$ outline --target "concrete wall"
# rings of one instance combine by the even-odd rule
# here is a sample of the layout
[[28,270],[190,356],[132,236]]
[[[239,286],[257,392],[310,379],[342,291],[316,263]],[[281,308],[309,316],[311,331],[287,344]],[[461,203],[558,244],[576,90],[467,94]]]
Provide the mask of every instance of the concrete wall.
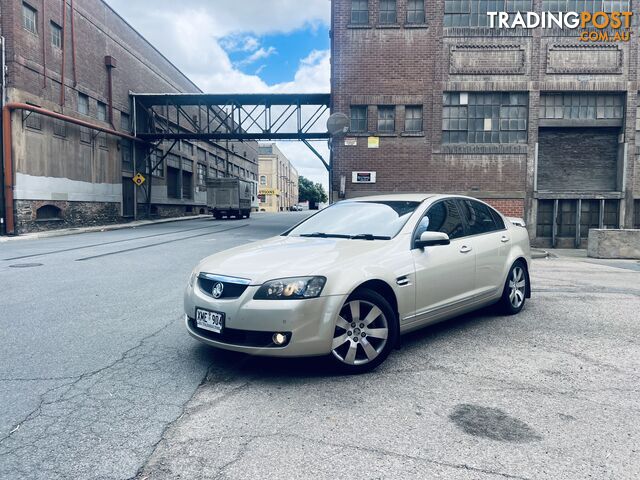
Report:
[[590,230],[588,244],[588,256],[593,258],[610,259],[640,259],[640,230]]

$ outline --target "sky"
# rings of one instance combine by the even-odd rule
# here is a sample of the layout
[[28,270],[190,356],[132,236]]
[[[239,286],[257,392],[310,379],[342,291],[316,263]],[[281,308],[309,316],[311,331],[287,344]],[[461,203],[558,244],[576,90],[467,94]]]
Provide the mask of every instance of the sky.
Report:
[[[106,0],[112,7],[206,93],[252,93],[256,92],[291,93],[329,93],[330,61],[329,50],[330,0],[195,0]],[[292,162],[301,175],[328,186],[327,171],[318,158],[301,142],[279,142],[278,146]],[[327,142],[318,142],[314,145],[328,161]]]

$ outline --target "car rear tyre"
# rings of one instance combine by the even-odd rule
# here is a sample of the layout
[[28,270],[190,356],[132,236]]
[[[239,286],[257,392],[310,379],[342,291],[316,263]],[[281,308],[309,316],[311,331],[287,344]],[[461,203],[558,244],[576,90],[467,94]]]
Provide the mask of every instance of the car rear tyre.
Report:
[[505,285],[502,297],[499,303],[501,310],[508,315],[514,315],[520,313],[524,307],[526,302],[527,292],[529,287],[527,269],[525,263],[521,261],[517,261],[510,269]]
[[387,357],[396,344],[399,333],[397,316],[387,300],[375,291],[364,289],[356,292],[349,297],[341,309],[335,326],[331,357],[334,364],[340,371],[350,374],[358,374],[370,371],[379,366]]

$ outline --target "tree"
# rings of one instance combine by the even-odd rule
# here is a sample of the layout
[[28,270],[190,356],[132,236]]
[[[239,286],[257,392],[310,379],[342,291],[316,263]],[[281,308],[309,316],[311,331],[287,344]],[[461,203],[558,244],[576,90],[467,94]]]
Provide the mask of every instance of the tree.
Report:
[[307,178],[300,176],[299,179],[299,202],[308,202],[312,205],[319,203],[324,203],[328,201],[328,197],[322,184],[318,183],[315,184]]

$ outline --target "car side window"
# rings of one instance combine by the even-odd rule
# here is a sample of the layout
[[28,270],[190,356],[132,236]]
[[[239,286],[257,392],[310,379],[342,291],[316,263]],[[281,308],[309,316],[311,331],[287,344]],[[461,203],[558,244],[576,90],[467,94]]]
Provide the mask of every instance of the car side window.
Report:
[[505,230],[506,228],[504,221],[500,215],[495,210],[491,209],[490,210],[496,224],[498,230]]
[[460,201],[462,208],[463,214],[467,223],[469,236],[478,235],[500,230],[499,226],[496,222],[489,207],[479,202],[465,199]]
[[464,228],[460,212],[454,200],[445,200],[433,205],[427,212],[421,221],[417,229],[415,237],[417,241],[423,233],[429,231],[446,233],[452,240],[464,236]]

